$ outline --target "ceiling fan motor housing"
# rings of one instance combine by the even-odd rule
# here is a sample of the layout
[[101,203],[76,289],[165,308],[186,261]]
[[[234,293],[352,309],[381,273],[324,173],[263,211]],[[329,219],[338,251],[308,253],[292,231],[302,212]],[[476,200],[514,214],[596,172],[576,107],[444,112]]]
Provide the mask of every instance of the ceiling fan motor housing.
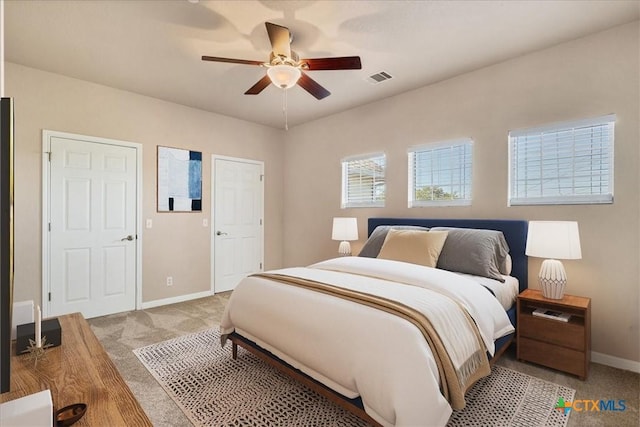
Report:
[[299,67],[299,57],[297,53],[291,50],[291,56],[287,57],[283,55],[278,55],[273,52],[270,53],[270,59],[269,63],[271,66],[280,65],[287,65],[295,67]]

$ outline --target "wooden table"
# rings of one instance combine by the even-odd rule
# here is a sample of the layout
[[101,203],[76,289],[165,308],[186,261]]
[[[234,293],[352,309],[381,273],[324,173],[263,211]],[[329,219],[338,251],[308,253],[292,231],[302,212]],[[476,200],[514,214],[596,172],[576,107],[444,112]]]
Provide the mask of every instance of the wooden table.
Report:
[[11,363],[11,388],[9,392],[0,395],[0,402],[5,402],[47,389],[51,391],[54,410],[75,403],[87,403],[87,411],[83,418],[73,426],[153,426],[84,318],[80,313],[59,316],[62,335],[62,345],[46,350],[46,359],[39,361],[36,367],[28,355],[13,356]]

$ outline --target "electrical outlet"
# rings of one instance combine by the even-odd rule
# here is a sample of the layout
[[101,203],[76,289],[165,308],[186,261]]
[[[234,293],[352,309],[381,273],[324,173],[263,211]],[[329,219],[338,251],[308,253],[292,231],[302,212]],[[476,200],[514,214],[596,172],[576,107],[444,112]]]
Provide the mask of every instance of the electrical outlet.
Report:
[[208,219],[206,218],[205,217],[202,221],[203,228],[204,227],[208,227]]
[[173,286],[173,280],[172,276],[167,276],[166,281],[167,286]]
[[150,229],[151,227],[152,229],[152,219],[147,219],[146,222],[146,228]]

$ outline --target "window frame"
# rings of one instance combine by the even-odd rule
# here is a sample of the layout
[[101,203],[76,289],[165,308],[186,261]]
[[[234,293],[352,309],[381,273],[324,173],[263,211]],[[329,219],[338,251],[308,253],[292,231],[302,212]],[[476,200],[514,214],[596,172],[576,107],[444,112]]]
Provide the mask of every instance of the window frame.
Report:
[[[341,184],[341,209],[354,208],[385,207],[386,195],[386,179],[387,157],[385,152],[375,152],[371,153],[349,156],[345,157],[341,159],[341,169],[342,173]],[[375,193],[377,192],[374,190],[379,182],[376,185],[376,177],[373,178],[372,193],[371,201],[352,201],[348,199],[349,193],[349,188],[348,171],[349,163],[358,161],[369,160],[373,162],[380,161],[381,158],[383,162],[382,170],[383,200],[376,200]]]
[[[439,206],[443,207],[456,206],[471,206],[473,198],[473,169],[474,143],[473,139],[468,137],[449,140],[423,144],[416,145],[409,147],[407,151],[408,157],[408,208],[430,207]],[[465,175],[469,177],[469,193],[462,198],[454,199],[430,200],[415,200],[415,194],[416,190],[415,185],[415,177],[416,173],[415,156],[417,152],[432,151],[444,148],[452,148],[465,145],[469,147],[471,151],[468,165],[468,171],[465,171]],[[455,185],[466,187],[467,183],[459,182]],[[467,168],[460,168],[457,170],[463,170]]]
[[[601,204],[612,204],[614,199],[614,163],[615,129],[616,114],[609,114],[604,116],[568,121],[551,123],[535,127],[510,131],[508,135],[508,206],[550,205]],[[608,186],[608,192],[596,194],[575,194],[576,187],[572,184],[571,188],[572,194],[556,195],[544,195],[544,181],[539,177],[542,195],[529,197],[515,194],[516,189],[515,181],[517,177],[517,163],[515,159],[516,139],[524,137],[548,134],[560,134],[564,132],[572,132],[572,137],[570,142],[573,146],[572,150],[574,154],[576,142],[574,135],[576,129],[582,129],[592,127],[596,127],[606,126],[606,130],[610,137],[606,143],[602,144],[602,149],[609,150],[606,154],[607,161],[602,163],[607,165],[606,170]],[[575,177],[576,156],[574,155],[571,160],[572,172]],[[562,177],[555,176],[546,181],[556,180],[558,188]],[[542,139],[541,141],[540,169],[543,169]],[[594,144],[592,139],[589,143],[592,149]],[[554,158],[547,161],[554,162]],[[605,173],[599,176],[604,177]],[[595,165],[592,160],[591,165]]]

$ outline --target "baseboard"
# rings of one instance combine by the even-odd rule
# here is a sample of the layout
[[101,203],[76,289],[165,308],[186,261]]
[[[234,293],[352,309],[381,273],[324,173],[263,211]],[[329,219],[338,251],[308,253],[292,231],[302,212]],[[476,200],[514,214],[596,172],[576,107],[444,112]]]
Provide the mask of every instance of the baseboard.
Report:
[[597,363],[633,372],[640,373],[640,362],[624,359],[609,355],[597,352],[591,351],[591,361]]
[[14,302],[13,306],[11,339],[14,340],[16,339],[17,331],[17,326],[25,324],[34,322],[34,304],[33,300],[27,300],[29,301]]
[[163,299],[150,301],[141,303],[141,309],[145,309],[157,307],[172,304],[183,302],[206,297],[213,295],[213,291],[205,291],[202,292],[184,295]]

